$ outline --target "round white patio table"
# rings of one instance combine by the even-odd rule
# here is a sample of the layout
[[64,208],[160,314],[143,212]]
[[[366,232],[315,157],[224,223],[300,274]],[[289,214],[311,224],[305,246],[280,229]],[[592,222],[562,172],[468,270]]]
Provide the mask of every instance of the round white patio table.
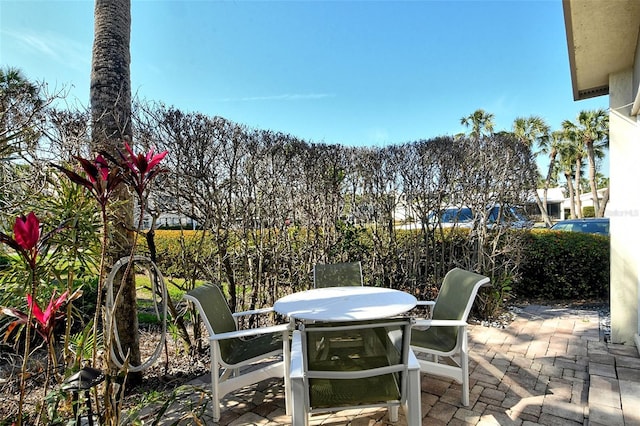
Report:
[[404,313],[416,306],[417,302],[415,297],[405,292],[387,288],[359,286],[350,286],[346,287],[332,287],[318,288],[291,294],[278,299],[273,307],[275,311],[292,319],[308,321],[322,321],[326,322],[368,320],[390,317]]

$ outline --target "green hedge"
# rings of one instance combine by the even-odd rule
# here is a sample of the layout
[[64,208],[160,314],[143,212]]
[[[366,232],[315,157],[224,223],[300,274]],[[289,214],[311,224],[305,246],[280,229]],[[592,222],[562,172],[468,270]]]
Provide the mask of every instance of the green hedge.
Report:
[[584,218],[595,218],[596,216],[595,212],[595,208],[592,206],[587,206],[582,208],[582,213]]
[[[193,274],[192,267],[199,263],[215,263],[216,259],[213,252],[214,248],[210,234],[202,231],[186,230],[181,231],[175,230],[156,230],[154,238],[157,258],[156,262],[164,275],[182,278],[190,277]],[[139,238],[137,250],[140,254],[148,255],[149,253],[147,242],[144,238]]]
[[[542,230],[523,231],[524,245],[520,265],[511,283],[514,300],[523,299],[567,300],[609,298],[609,270],[610,258],[609,237],[588,234]],[[187,277],[191,271],[182,268],[192,269],[196,263],[212,266],[216,264],[217,258],[209,235],[205,236],[204,244],[199,244],[202,233],[198,231],[187,231],[182,234],[175,231],[157,231],[155,240],[158,252],[158,264],[166,275]],[[422,296],[430,296],[430,288],[438,283],[429,283],[430,279],[438,281],[436,269],[447,269],[461,261],[468,253],[468,248],[463,250],[464,238],[447,238],[450,247],[443,259],[426,252],[424,258],[419,260],[423,267],[410,268],[408,264],[403,265],[385,265],[386,273],[395,284],[404,282],[404,288]],[[373,248],[366,244],[359,244],[357,255],[367,269],[367,285],[390,286],[376,270],[370,268]],[[412,249],[423,253],[424,248],[416,247],[421,245],[421,239],[408,232],[398,232],[397,243],[408,252]],[[414,256],[403,256],[395,261],[409,262]],[[297,275],[298,279],[307,279],[307,275]],[[442,247],[435,252],[443,253]],[[147,248],[142,244],[143,251]]]
[[556,299],[582,299],[609,298],[610,260],[610,237],[590,234],[541,230],[532,230],[527,236],[526,251],[519,271],[521,278],[513,287],[513,291],[516,298],[538,298],[547,300]]

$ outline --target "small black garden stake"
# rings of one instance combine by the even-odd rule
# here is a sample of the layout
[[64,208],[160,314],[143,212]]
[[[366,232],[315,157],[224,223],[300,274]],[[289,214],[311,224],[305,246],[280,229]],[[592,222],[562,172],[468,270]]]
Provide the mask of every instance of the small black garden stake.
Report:
[[76,424],[80,424],[80,415],[77,404],[80,391],[84,390],[85,394],[84,395],[88,411],[88,421],[90,426],[93,426],[93,415],[90,394],[90,389],[105,380],[104,374],[100,370],[89,367],[84,367],[76,373],[69,377],[63,382],[62,389],[66,391],[72,391],[73,393],[72,401],[74,416]]

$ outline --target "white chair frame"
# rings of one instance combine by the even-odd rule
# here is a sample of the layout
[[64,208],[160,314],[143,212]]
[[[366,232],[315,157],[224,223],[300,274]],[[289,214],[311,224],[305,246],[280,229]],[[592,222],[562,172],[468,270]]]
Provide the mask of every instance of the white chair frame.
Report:
[[[456,345],[452,350],[444,352],[434,349],[415,345],[411,346],[418,359],[421,371],[425,373],[443,377],[451,378],[462,385],[461,403],[465,406],[469,406],[469,358],[467,320],[478,291],[481,287],[490,285],[490,278],[457,268],[448,273],[460,274],[464,273],[476,280],[461,318],[457,320],[439,319],[415,319],[414,328],[443,327],[459,327]],[[431,315],[439,298],[434,301],[424,301],[418,302],[418,306],[427,306]],[[440,362],[439,357],[444,357],[450,360],[449,364]],[[425,359],[419,356],[426,355],[429,359]]]
[[[394,422],[398,421],[399,415],[398,408],[402,405],[409,426],[421,426],[421,406],[420,365],[409,345],[410,339],[410,325],[406,330],[409,335],[404,337],[406,357],[403,364],[392,365],[368,370],[356,371],[309,371],[305,353],[306,341],[302,335],[303,331],[297,330],[293,332],[291,347],[291,364],[290,373],[292,405],[292,426],[309,426],[309,415],[315,413],[384,406],[388,407],[390,421]],[[309,393],[309,379],[316,378],[341,379],[355,379],[386,374],[395,372],[404,372],[404,378],[401,384],[401,401],[389,401],[384,404],[379,404],[344,406],[332,408],[310,408]],[[387,324],[397,326],[397,323],[387,322],[383,319],[378,322],[367,324],[336,326],[331,327],[331,331],[351,331],[368,328],[383,327]]]
[[[282,324],[266,327],[246,329],[216,334],[199,300],[187,293],[183,297],[192,303],[198,309],[202,321],[206,328],[209,335],[211,366],[211,385],[213,404],[213,421],[218,422],[221,415],[221,401],[224,396],[231,392],[270,378],[284,378],[286,401],[290,399],[290,390],[289,371],[286,367],[290,362],[289,339],[290,323]],[[282,334],[283,348],[236,364],[228,364],[221,357],[219,342],[226,339],[243,338],[278,332]],[[237,325],[238,318],[244,316],[269,313],[273,311],[272,307],[232,313]],[[283,360],[270,362],[259,368],[251,368],[241,374],[240,369],[279,355],[283,355]],[[287,414],[289,411],[289,405],[287,401]]]

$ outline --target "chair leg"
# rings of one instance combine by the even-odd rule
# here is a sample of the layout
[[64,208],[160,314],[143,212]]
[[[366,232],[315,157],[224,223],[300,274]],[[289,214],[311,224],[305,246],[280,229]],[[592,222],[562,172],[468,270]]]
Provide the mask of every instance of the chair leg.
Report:
[[284,377],[285,399],[285,407],[287,416],[292,414],[291,387],[290,371],[291,365],[291,357],[289,339],[289,330],[283,332],[283,345]]
[[405,411],[406,420],[408,426],[420,426],[422,423],[421,398],[421,366],[413,351],[412,350],[409,354],[407,377],[405,387],[405,394],[403,397],[403,408]]
[[80,419],[78,405],[79,395],[78,391],[74,390],[72,394],[72,402],[73,416],[78,425],[79,423],[80,425]]
[[389,420],[392,422],[397,422],[399,418],[399,406],[397,405],[389,405],[388,410]]
[[461,378],[462,384],[462,403],[465,407],[469,405],[469,365],[468,352],[467,335],[467,331],[466,327],[462,327],[461,334],[462,341],[460,347],[460,364],[462,376]]
[[219,421],[221,414],[220,402],[219,387],[219,383],[220,379],[219,374],[219,366],[216,360],[217,360],[215,349],[215,345],[211,342],[211,381],[212,391],[213,413],[213,421],[217,423]]
[[417,426],[421,425],[422,418],[421,409],[421,399],[420,376],[420,371],[418,368],[417,370],[409,371],[408,378],[408,389],[407,387],[408,396],[405,409],[405,413],[408,426]]
[[292,418],[292,426],[308,426],[309,422],[309,416],[306,411],[305,392],[303,380],[304,379],[299,378],[291,380],[291,400],[292,410],[291,414]]

